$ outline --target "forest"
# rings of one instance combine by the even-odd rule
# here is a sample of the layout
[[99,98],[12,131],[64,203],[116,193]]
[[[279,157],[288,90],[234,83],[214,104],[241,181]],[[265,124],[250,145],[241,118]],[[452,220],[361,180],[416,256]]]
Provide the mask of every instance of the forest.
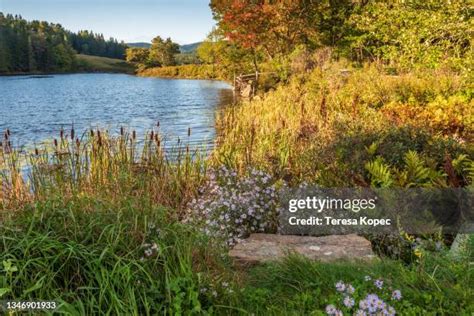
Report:
[[26,21],[21,16],[5,15],[0,12],[0,73],[32,73],[69,72],[77,70],[76,54],[81,54],[98,56],[121,59],[125,59],[126,45],[112,38],[107,40],[100,34],[96,34],[90,31],[82,31],[75,33],[65,30],[60,24],[50,23],[43,21]]

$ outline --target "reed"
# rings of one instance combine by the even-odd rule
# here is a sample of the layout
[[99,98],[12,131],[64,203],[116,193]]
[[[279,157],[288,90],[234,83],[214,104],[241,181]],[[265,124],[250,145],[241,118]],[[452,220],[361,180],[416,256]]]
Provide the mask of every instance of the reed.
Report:
[[[139,140],[136,131],[131,131],[121,128],[118,136],[112,136],[107,131],[91,130],[77,138],[73,128],[67,136],[64,130],[60,130],[59,139],[53,139],[52,144],[26,152],[11,147],[10,145],[0,147],[0,158],[1,182],[0,205],[7,209],[16,203],[27,203],[33,201],[43,201],[53,196],[60,196],[70,198],[81,196],[102,196],[112,200],[127,196],[144,196],[154,203],[180,210],[185,203],[196,194],[197,189],[205,179],[207,163],[203,153],[198,149],[193,149],[180,143],[166,147],[157,131],[148,132],[143,142]],[[5,139],[9,145],[10,135],[5,134]],[[187,135],[191,135],[190,128]]]

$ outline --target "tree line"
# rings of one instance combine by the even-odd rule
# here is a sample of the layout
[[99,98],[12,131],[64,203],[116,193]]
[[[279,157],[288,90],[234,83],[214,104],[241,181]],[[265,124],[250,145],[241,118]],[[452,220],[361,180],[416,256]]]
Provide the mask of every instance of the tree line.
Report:
[[320,1],[302,0],[287,1],[283,0],[211,0],[210,5],[218,25],[198,50],[198,55],[203,62],[220,66],[228,71],[254,71],[264,67],[278,70],[287,69],[289,65],[297,59],[301,60],[324,48],[330,48],[332,56],[343,57],[360,64],[375,61],[401,71],[421,67],[448,67],[455,70],[472,69],[473,62],[472,27],[472,19],[474,12],[469,0],[434,0],[430,1],[420,0],[391,1],[368,0],[324,0]]
[[110,38],[106,40],[102,34],[95,33],[91,31],[83,30],[76,33],[69,33],[69,41],[74,49],[76,51],[80,54],[92,55],[97,56],[119,59],[125,59],[126,50],[128,46],[124,42],[120,42],[114,38]]
[[0,73],[56,72],[73,71],[77,64],[76,53],[106,57],[125,59],[126,44],[113,38],[105,40],[103,35],[87,31],[81,31],[76,34],[64,29],[60,24],[50,23],[43,21],[27,21],[18,15],[4,14],[0,12]]

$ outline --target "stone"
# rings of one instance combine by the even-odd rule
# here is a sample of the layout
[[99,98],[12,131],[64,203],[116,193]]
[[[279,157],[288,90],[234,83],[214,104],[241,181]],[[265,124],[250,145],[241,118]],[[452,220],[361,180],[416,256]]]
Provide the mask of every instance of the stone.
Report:
[[311,236],[279,235],[275,234],[252,234],[250,237],[242,241],[233,248],[229,254],[234,260],[237,265],[248,266],[266,262],[279,260],[291,253],[299,254],[312,260],[324,262],[332,262],[340,260],[356,260],[369,261],[376,258],[372,250],[370,241],[363,237],[354,234],[346,235],[335,235],[315,237]]

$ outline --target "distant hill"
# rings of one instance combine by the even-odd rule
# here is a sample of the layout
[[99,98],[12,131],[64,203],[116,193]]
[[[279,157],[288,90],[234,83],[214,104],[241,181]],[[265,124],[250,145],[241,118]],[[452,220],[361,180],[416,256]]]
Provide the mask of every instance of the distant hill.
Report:
[[126,45],[130,46],[128,47],[143,48],[149,48],[151,47],[151,43],[143,42],[138,42],[134,43],[127,43]]
[[202,42],[198,42],[189,44],[183,45],[181,45],[180,48],[181,53],[192,53],[196,52],[197,48]]

